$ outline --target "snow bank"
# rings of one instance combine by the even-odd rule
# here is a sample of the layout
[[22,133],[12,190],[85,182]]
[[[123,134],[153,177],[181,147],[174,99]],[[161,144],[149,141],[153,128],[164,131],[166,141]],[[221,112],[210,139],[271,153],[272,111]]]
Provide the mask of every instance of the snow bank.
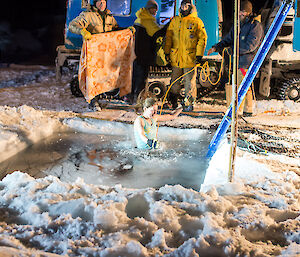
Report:
[[[110,121],[100,120],[89,118],[79,118],[67,118],[63,120],[63,124],[75,131],[86,133],[106,135],[130,135],[133,139],[133,125],[120,122],[114,122]],[[207,130],[195,129],[183,129],[179,130],[178,128],[166,127],[160,126],[158,135],[159,139],[166,141],[178,140],[179,136],[178,134],[180,133],[180,140],[198,140],[202,138],[209,133]]]
[[158,189],[127,189],[118,185],[111,187],[87,185],[80,178],[74,183],[64,183],[52,175],[42,179],[35,179],[19,171],[7,176],[0,182],[0,207],[2,222],[0,229],[0,252],[8,250],[12,252],[11,256],[25,256],[26,251],[37,253],[31,248],[46,252],[42,256],[53,256],[48,253],[72,256],[267,256],[271,255],[296,256],[300,254],[299,246],[300,242],[299,189],[299,177],[291,172],[266,178],[261,170],[262,176],[251,181],[239,178],[240,182],[211,186],[206,194],[185,188],[179,185],[162,187]]
[[56,131],[62,128],[62,124],[58,119],[54,118],[50,118],[49,115],[45,115],[42,111],[38,111],[28,106],[22,106],[17,108],[4,106],[0,106],[0,151],[1,153],[0,158],[0,162],[14,155],[18,152],[42,139],[51,135]]
[[[222,185],[228,182],[229,159],[230,153],[230,146],[227,142],[227,139],[224,139],[221,143],[219,148],[213,156],[209,164],[206,174],[204,182],[201,187],[201,192],[207,192],[212,186],[221,184]],[[234,180],[238,182],[242,182],[244,180],[248,182],[255,181],[261,179],[276,179],[281,175],[270,171],[265,165],[261,164],[249,159],[237,157],[235,167]]]

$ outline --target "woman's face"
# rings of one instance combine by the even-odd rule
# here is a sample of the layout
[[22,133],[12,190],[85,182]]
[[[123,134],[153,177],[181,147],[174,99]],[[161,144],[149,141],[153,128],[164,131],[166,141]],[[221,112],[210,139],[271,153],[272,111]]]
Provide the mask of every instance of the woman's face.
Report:
[[96,2],[96,6],[98,10],[102,12],[105,11],[106,7],[106,0],[99,0]]
[[151,118],[156,114],[158,109],[158,105],[156,104],[152,106],[147,108],[144,108],[144,111],[143,116],[146,118]]

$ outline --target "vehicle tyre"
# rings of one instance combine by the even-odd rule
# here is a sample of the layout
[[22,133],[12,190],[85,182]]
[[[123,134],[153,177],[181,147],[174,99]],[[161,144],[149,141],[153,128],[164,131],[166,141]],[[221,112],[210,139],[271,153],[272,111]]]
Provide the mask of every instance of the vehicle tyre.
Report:
[[78,75],[74,75],[72,79],[69,84],[70,85],[70,89],[73,96],[74,95],[76,97],[83,97],[83,95],[79,87]]
[[165,84],[159,81],[153,81],[155,82],[151,82],[148,86],[148,91],[152,93],[155,98],[160,99],[164,97],[166,92],[166,88]]
[[185,98],[185,89],[183,85],[182,86],[179,93],[179,97],[183,99]]
[[284,81],[280,86],[280,87],[277,92],[277,98],[281,100],[291,100],[297,102],[300,100],[300,78],[296,78],[286,81]]

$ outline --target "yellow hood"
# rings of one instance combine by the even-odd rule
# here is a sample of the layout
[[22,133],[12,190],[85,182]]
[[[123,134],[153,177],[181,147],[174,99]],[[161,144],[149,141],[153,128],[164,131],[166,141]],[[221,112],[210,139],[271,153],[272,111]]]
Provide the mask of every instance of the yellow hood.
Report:
[[134,23],[141,26],[145,28],[149,36],[153,36],[155,32],[157,32],[160,28],[156,21],[155,17],[149,13],[149,11],[145,8],[141,8],[136,12],[136,16],[137,18]]
[[171,64],[173,67],[186,68],[193,68],[196,64],[196,56],[203,56],[207,41],[207,35],[202,20],[197,16],[197,12],[192,9],[191,13],[189,15],[185,16],[180,15],[173,18],[170,23],[167,30],[166,35],[165,47],[164,48],[166,54],[170,54]]

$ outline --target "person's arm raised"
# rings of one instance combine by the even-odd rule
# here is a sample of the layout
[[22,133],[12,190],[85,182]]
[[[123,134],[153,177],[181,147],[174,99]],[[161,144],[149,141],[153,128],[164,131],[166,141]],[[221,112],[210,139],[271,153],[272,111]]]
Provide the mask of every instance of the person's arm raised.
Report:
[[161,115],[157,114],[154,117],[154,119],[158,121],[169,121],[174,119],[179,116],[180,112],[181,113],[183,109],[182,107],[179,107],[170,114]]

